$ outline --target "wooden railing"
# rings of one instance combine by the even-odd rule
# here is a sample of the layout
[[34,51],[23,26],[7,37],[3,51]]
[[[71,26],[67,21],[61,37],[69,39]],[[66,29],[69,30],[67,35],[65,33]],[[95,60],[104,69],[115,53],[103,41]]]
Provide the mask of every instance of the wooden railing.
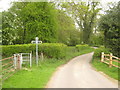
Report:
[[109,67],[113,67],[112,66],[116,67],[120,69],[120,65],[119,67],[120,63],[119,65],[120,61],[120,58],[119,58],[115,56],[114,57],[112,53],[108,54],[104,54],[104,52],[102,52],[101,58],[101,62],[105,63],[109,65]]
[[[17,69],[20,69],[20,56],[18,55],[17,56],[12,56],[12,57],[10,57],[0,60],[0,61],[2,65],[1,65],[2,69],[0,70],[0,81],[2,81],[2,82],[10,77],[16,72]],[[17,58],[16,61],[14,59]],[[17,63],[15,64],[15,62]],[[17,65],[16,65],[17,64]]]

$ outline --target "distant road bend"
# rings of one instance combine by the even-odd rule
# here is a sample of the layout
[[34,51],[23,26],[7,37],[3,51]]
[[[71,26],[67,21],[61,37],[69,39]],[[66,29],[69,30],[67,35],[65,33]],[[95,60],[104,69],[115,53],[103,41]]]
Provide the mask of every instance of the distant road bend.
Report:
[[69,62],[63,66],[58,68],[58,69],[54,74],[51,79],[48,83],[46,87],[47,88],[118,88],[118,86],[117,82],[114,82],[107,78],[105,76],[98,72],[93,69],[90,64],[91,58],[92,60],[93,53],[88,53],[90,54],[86,54],[76,57]]

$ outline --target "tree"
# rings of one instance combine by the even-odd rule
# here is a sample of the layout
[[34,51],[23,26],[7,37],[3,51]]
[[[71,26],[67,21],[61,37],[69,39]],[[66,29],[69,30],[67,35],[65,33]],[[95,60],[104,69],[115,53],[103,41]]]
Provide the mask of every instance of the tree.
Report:
[[57,15],[58,19],[57,22],[58,20],[58,42],[59,42],[69,45],[75,45],[79,43],[79,38],[80,40],[79,35],[79,31],[76,29],[75,24],[73,19],[69,16],[62,10],[58,10],[58,17]]
[[115,55],[120,56],[120,51],[119,53],[120,47],[120,34],[119,36],[120,30],[120,20],[119,22],[120,16],[120,11],[119,13],[120,9],[120,2],[117,2],[119,3],[113,6],[113,7],[106,11],[106,14],[101,17],[100,24],[99,25],[102,31],[103,29],[104,33],[104,45],[108,48],[110,48],[111,52],[113,52]]
[[[12,6],[8,11],[2,13],[4,14],[3,17],[3,44],[17,44],[26,43],[30,43],[32,39],[33,39],[37,36],[38,37],[44,42],[57,42],[57,37],[56,33],[57,31],[56,14],[56,10],[53,4],[52,3],[44,2],[14,2]],[[7,36],[8,38],[5,37]]]
[[82,32],[82,36],[81,36],[83,43],[88,44],[89,44],[91,33],[92,35],[92,31],[94,27],[94,24],[96,17],[98,13],[98,12],[102,9],[97,7],[99,4],[99,2],[95,2],[89,1],[87,2],[81,2],[75,3],[77,2],[71,2],[70,4],[70,2],[62,4],[62,6],[65,10],[66,12],[67,10],[67,13],[71,14],[75,21],[78,25],[80,29]]
[[0,11],[0,46],[2,43],[2,13]]

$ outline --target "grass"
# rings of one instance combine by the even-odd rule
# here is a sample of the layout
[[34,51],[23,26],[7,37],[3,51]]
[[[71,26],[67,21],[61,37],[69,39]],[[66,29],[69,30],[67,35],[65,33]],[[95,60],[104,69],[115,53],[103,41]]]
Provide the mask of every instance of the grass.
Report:
[[66,57],[62,59],[58,59],[50,58],[52,59],[48,58],[45,58],[44,61],[40,62],[40,65],[38,67],[35,65],[33,65],[31,69],[29,67],[28,70],[21,70],[16,73],[11,77],[4,82],[3,84],[3,88],[44,88],[49,80],[50,80],[50,78],[55,71],[57,67],[66,63],[71,59],[76,56],[77,56],[88,53],[92,52],[95,49],[91,48],[82,50],[79,52],[78,53],[75,49],[75,47],[69,47],[68,50],[67,54],[66,52]]
[[120,73],[118,73],[118,71],[119,69],[115,67],[108,68],[110,67],[106,64],[101,62],[100,63],[100,58],[98,57],[93,57],[92,66],[96,68],[98,71],[102,71],[103,72],[112,78],[113,78],[120,81],[120,77],[119,79]]

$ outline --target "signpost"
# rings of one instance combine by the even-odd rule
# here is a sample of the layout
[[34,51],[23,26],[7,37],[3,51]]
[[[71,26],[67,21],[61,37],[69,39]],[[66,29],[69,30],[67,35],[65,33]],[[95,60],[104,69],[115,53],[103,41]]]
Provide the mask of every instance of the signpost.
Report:
[[31,43],[35,43],[36,45],[36,63],[38,66],[38,43],[42,43],[42,41],[38,41],[39,38],[37,37],[36,36],[35,41],[31,41]]

